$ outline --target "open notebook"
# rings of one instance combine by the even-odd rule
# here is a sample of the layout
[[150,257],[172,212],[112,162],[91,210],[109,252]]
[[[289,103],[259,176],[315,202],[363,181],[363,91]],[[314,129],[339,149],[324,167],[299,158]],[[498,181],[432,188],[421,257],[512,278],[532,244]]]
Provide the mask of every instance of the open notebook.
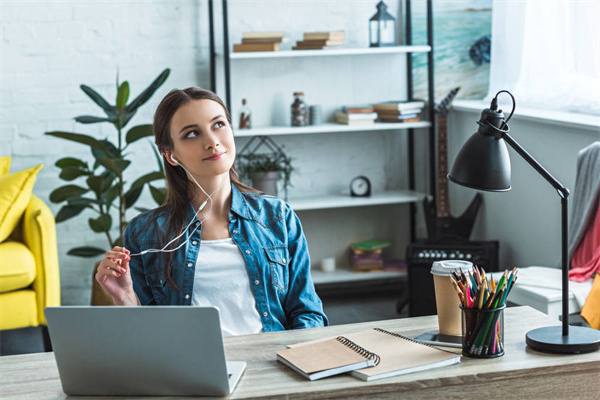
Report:
[[[367,381],[379,379],[451,365],[461,361],[460,355],[421,343],[407,337],[380,329],[376,328],[359,332],[346,334],[343,336],[368,352],[378,355],[380,362],[374,367],[352,370],[350,374],[360,379]],[[287,346],[293,349],[309,346],[314,346],[323,340],[307,342]]]
[[323,340],[308,345],[285,349],[276,352],[278,360],[309,379],[314,380],[354,370],[376,365],[379,361],[379,357],[361,348],[346,338],[340,337]]

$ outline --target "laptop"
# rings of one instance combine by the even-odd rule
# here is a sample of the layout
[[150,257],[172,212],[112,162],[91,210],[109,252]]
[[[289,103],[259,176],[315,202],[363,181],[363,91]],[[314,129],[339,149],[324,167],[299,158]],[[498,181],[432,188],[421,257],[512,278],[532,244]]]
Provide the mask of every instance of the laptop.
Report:
[[246,362],[226,361],[218,310],[212,307],[175,306],[109,307],[93,306],[65,306],[61,307],[46,307],[45,313],[63,390],[68,395],[144,395],[185,396],[225,396],[232,393],[246,367]]

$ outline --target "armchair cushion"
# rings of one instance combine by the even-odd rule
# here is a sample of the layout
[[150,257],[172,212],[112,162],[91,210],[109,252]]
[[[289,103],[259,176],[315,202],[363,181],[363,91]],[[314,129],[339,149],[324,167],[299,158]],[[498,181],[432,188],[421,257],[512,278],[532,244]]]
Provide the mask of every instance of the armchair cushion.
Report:
[[0,242],[4,241],[13,231],[19,222],[30,201],[33,188],[37,174],[44,164],[39,165],[25,170],[10,174],[0,175],[0,186],[2,189],[0,193]]
[[0,157],[0,176],[8,174],[9,172],[11,162],[11,158],[8,156],[3,156],[5,157]]
[[0,293],[3,293],[26,288],[33,283],[36,275],[36,265],[34,257],[31,251],[22,243],[11,241],[7,241],[0,244]]

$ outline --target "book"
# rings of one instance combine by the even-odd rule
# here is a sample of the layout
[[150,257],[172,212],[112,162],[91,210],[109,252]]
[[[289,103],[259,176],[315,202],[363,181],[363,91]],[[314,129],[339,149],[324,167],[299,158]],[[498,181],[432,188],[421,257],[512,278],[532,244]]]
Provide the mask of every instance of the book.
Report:
[[376,251],[382,249],[391,245],[390,241],[382,239],[372,239],[374,240],[369,240],[358,242],[351,244],[352,250],[357,251],[369,252]]
[[303,40],[345,40],[345,31],[328,31],[326,32],[308,32],[303,34]]
[[418,117],[408,118],[404,119],[392,118],[379,118],[379,122],[385,122],[383,123],[392,122],[401,122],[405,123],[412,122],[416,122],[421,121],[421,117],[420,116]]
[[289,39],[285,37],[281,37],[279,38],[242,38],[242,44],[253,44],[272,43],[282,43],[289,42]]
[[388,101],[374,104],[373,106],[376,111],[383,110],[393,110],[400,111],[410,109],[419,109],[425,107],[425,102],[421,100],[413,100],[411,101]]
[[367,120],[338,120],[337,122],[338,124],[351,125],[371,125],[375,124],[375,120],[373,119],[369,119]]
[[300,47],[311,46],[322,46],[320,47],[329,46],[339,46],[344,44],[344,40],[305,40],[303,41],[297,41],[296,46]]
[[[344,337],[366,350],[379,356],[380,360],[378,364],[370,368],[351,370],[350,375],[365,381],[369,381],[452,365],[461,362],[461,355],[426,344],[418,342],[410,338],[378,328],[353,333],[345,334]],[[315,343],[320,340],[287,346],[291,348],[297,348]]]
[[242,37],[244,39],[280,39],[284,36],[284,32],[243,32]]
[[370,104],[360,104],[356,105],[352,105],[344,106],[341,108],[342,112],[347,114],[362,113],[373,113],[374,109],[372,105]]
[[280,44],[276,42],[266,43],[244,44],[234,44],[233,49],[234,52],[242,52],[265,51],[278,51],[280,48]]
[[390,117],[394,117],[402,115],[417,115],[421,113],[423,109],[409,109],[401,111],[395,110],[378,110],[377,113],[379,116]]
[[363,369],[375,366],[379,361],[379,356],[362,348],[343,336],[315,342],[302,346],[277,351],[277,360],[281,362],[310,380],[314,380],[351,371],[357,369]]
[[377,118],[378,117],[377,113],[354,113],[350,114],[341,112],[337,112],[336,114],[336,118],[344,120],[373,120]]

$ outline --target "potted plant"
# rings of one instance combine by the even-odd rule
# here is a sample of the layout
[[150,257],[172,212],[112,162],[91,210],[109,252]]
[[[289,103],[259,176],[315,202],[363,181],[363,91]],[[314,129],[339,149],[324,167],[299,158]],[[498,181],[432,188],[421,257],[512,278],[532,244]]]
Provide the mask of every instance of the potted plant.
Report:
[[[83,246],[70,249],[67,254],[80,257],[97,257],[115,246],[122,246],[123,238],[122,234],[128,222],[125,215],[126,210],[134,206],[145,186],[149,187],[152,197],[157,204],[162,204],[166,195],[166,190],[151,183],[165,179],[161,158],[156,149],[152,145],[158,166],[156,171],[150,172],[136,179],[126,188],[127,182],[124,177],[124,172],[132,162],[127,158],[129,146],[143,138],[153,136],[152,125],[147,124],[134,126],[124,134],[126,126],[142,105],[146,103],[167,78],[171,70],[165,69],[151,84],[132,101],[128,103],[130,91],[128,81],[120,83],[117,75],[117,91],[115,104],[111,105],[97,92],[89,86],[81,85],[82,91],[103,110],[106,116],[100,117],[87,115],[75,117],[75,121],[84,124],[109,123],[117,130],[116,143],[111,142],[108,138],[98,139],[85,134],[59,131],[48,132],[44,134],[80,143],[89,147],[94,159],[92,165],[80,159],[69,157],[59,159],[55,165],[61,169],[59,177],[66,182],[78,181],[79,184],[69,183],[54,190],[50,195],[50,201],[64,204],[55,217],[58,224],[77,216],[86,209],[92,210],[97,216],[88,219],[88,223],[93,232],[105,234],[108,244],[107,248]],[[98,296],[107,296],[93,280],[92,304],[106,304],[105,300],[98,299]],[[117,235],[110,235],[114,225],[118,228]],[[140,211],[144,210],[136,207]]]
[[283,188],[287,198],[287,188],[291,185],[290,181],[291,173],[295,170],[291,163],[291,159],[284,152],[274,152],[267,154],[261,153],[241,154],[237,156],[238,168],[242,179],[250,179],[253,187],[269,195],[278,196],[278,183],[283,176]]

